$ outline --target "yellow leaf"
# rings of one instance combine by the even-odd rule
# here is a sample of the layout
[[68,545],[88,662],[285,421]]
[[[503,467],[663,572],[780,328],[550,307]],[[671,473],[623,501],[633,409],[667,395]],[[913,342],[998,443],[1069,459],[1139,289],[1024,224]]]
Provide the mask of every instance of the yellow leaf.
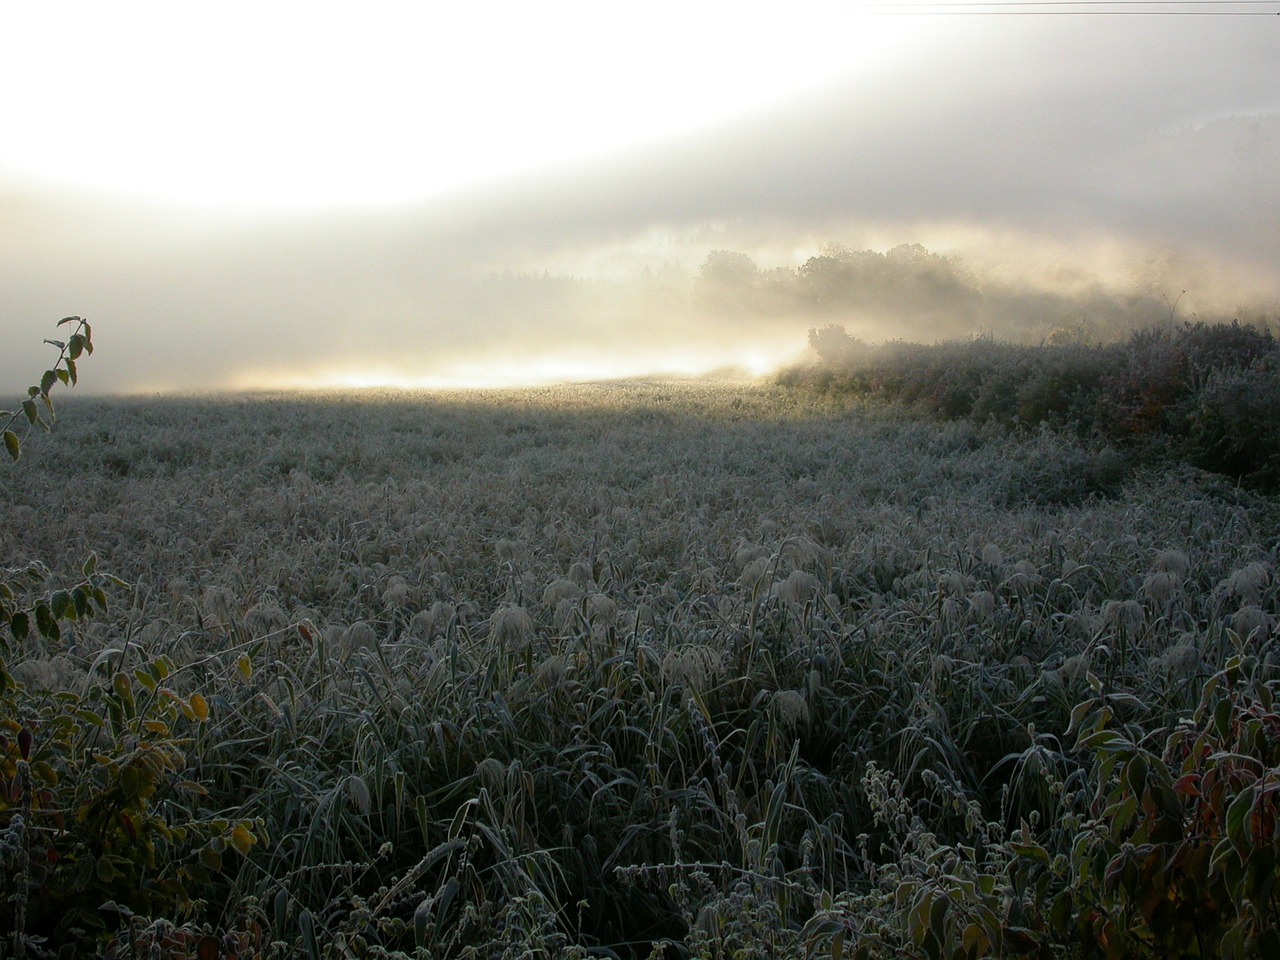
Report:
[[251,677],[253,671],[251,661],[247,655],[242,655],[237,664],[237,668],[244,680],[248,681]]
[[149,721],[144,721],[143,726],[147,731],[162,735],[168,735],[169,731],[169,725],[162,721],[151,720]]
[[232,832],[230,841],[233,847],[242,855],[247,855],[255,840],[252,834],[243,823],[236,825]]
[[171,690],[162,687],[158,691],[159,694],[177,705],[185,717],[189,720],[195,720],[193,711],[187,701]]
[[208,720],[209,713],[209,708],[206,700],[200,693],[193,693],[189,699],[189,703],[197,722],[202,723]]

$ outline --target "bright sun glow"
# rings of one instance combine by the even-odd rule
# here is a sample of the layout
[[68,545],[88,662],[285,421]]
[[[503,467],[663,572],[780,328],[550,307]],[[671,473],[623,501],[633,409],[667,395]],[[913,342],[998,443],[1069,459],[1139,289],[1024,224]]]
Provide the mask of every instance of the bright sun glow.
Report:
[[247,371],[231,387],[236,390],[283,389],[494,389],[658,376],[699,376],[717,372],[727,375],[765,376],[800,358],[793,338],[766,345],[754,345],[721,353],[714,348],[674,350],[624,354],[563,354],[531,357],[521,361],[512,361],[510,357],[474,358],[439,365],[428,371],[411,371],[388,366],[331,364],[304,372]]
[[0,37],[0,82],[7,91],[0,173],[166,200],[273,207],[384,203],[435,195],[466,184],[620,148],[707,124],[825,81],[873,67],[913,29],[903,20],[863,17],[852,4],[754,5],[748,2],[611,4],[578,2],[454,4],[229,2],[213,5],[164,2],[95,3],[27,4],[5,9]]

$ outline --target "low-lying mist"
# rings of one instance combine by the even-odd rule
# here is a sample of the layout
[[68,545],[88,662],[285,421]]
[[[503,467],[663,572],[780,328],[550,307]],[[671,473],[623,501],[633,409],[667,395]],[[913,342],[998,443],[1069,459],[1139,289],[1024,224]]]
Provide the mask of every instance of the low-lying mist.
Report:
[[0,266],[0,281],[13,291],[21,269],[26,299],[9,305],[1,370],[12,392],[50,361],[40,353],[44,321],[79,312],[95,320],[100,350],[83,385],[90,391],[172,391],[348,386],[497,386],[730,370],[759,375],[793,362],[804,352],[809,328],[838,324],[862,339],[932,341],[978,335],[1031,343],[1065,330],[1082,339],[1106,341],[1156,323],[1227,319],[1266,324],[1280,316],[1280,278],[1206,250],[1149,246],[1115,237],[1058,237],[949,224],[896,229],[830,225],[826,237],[760,224],[649,228],[634,236],[541,250],[478,248],[437,235],[416,236],[400,222],[332,227],[313,235],[305,223],[227,243],[224,234],[176,235],[168,249],[118,247],[105,258],[87,242],[74,267],[31,282],[40,269],[38,253]]

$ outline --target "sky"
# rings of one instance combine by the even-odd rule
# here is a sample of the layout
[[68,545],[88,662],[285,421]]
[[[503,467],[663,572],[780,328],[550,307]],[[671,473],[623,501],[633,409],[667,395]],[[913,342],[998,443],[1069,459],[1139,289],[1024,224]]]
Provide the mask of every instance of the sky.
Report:
[[[800,354],[813,325],[836,321],[871,339],[930,339],[986,332],[1035,339],[1062,322],[1134,324],[1168,312],[1183,320],[1280,315],[1280,3],[1037,8],[822,2],[362,4],[230,3],[43,3],[0,7],[0,187],[0,389],[18,395],[52,360],[53,322],[71,313],[91,319],[98,351],[81,369],[82,392],[140,392],[381,385],[487,385],[738,368],[761,373]],[[952,260],[982,307],[922,309],[908,288],[849,314],[816,311],[795,295],[757,303],[708,277],[707,260],[718,250],[744,254],[759,270],[747,287],[792,290],[802,264],[824,252],[889,251],[908,243]],[[1270,16],[1187,16],[1210,11]]]

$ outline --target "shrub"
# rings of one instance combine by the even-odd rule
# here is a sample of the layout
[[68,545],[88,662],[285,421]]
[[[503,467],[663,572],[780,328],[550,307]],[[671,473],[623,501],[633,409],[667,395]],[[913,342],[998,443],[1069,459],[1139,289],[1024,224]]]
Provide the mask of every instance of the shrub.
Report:
[[1212,371],[1196,394],[1187,417],[1187,428],[1182,443],[1183,454],[1193,465],[1241,479],[1269,491],[1280,491],[1280,355],[1274,351],[1253,361],[1250,365]]
[[1113,711],[1098,700],[1077,707],[1081,734],[1077,747],[1094,752],[1098,819],[1082,826],[1072,847],[1071,862],[1070,909],[1055,904],[1048,912],[1062,929],[1066,917],[1108,957],[1277,956],[1280,952],[1280,892],[1274,884],[1280,846],[1277,766],[1280,762],[1280,712],[1275,705],[1280,686],[1256,659],[1239,655],[1205,683],[1200,704],[1191,722],[1174,728],[1158,753],[1109,721]]
[[893,343],[870,348],[833,326],[810,331],[810,342],[823,361],[820,366],[787,370],[779,378],[779,384],[828,392],[848,391],[911,406],[933,416],[1028,426],[1070,427],[1082,435],[1093,433],[1155,453],[1171,446],[1185,459],[1198,467],[1244,479],[1264,489],[1277,489],[1276,432],[1280,417],[1280,347],[1270,332],[1234,323],[1187,324],[1176,330],[1157,328],[1136,332],[1126,342],[1105,346],[1066,342],[1031,348],[982,338],[931,345]]
[[[220,871],[223,850],[245,853],[263,837],[262,825],[216,817],[199,809],[203,786],[185,777],[184,737],[208,720],[209,708],[201,694],[181,695],[167,683],[173,666],[166,658],[153,659],[131,669],[125,664],[132,646],[126,643],[97,657],[105,672],[81,692],[33,692],[11,675],[0,658],[0,874],[9,880],[9,893],[0,904],[0,930],[16,957],[49,945],[86,950],[97,936],[139,915],[178,918],[193,907],[192,887],[208,885]],[[0,575],[0,652],[32,653],[35,643],[59,643],[64,626],[106,611],[108,588],[125,586],[121,580],[98,572],[92,555],[82,564],[80,583],[51,589],[48,569],[34,561]],[[4,426],[4,443],[13,462],[21,457],[21,440],[12,428],[18,417],[47,430],[55,415],[49,391],[59,382],[70,386],[77,381],[76,360],[93,351],[89,324],[71,316],[58,324],[78,324],[68,342],[48,341],[61,350],[59,358]]]

